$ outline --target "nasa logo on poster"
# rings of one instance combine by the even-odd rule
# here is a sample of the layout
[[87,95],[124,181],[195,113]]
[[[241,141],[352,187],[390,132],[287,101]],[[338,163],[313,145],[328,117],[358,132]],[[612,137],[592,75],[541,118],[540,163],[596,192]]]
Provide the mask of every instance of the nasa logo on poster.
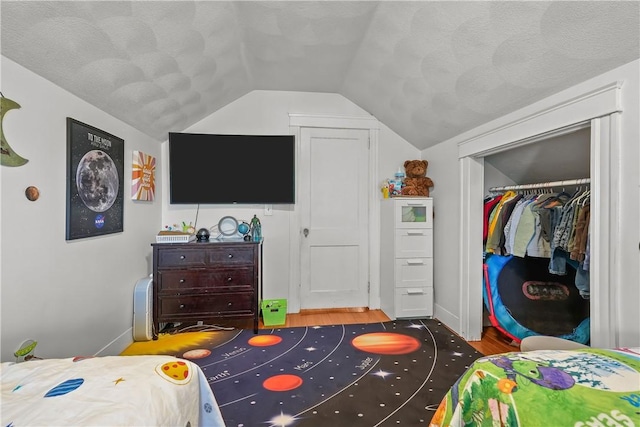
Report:
[[94,224],[95,222],[95,227],[99,229],[103,227],[105,223],[105,220],[104,215],[100,214],[98,214],[95,219]]

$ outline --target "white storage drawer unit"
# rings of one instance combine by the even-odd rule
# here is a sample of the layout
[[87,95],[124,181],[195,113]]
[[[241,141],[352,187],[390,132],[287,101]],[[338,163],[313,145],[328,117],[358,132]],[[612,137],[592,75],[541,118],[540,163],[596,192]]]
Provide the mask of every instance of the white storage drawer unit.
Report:
[[433,317],[433,214],[432,199],[420,197],[399,197],[383,200],[381,216],[381,309],[391,318]]

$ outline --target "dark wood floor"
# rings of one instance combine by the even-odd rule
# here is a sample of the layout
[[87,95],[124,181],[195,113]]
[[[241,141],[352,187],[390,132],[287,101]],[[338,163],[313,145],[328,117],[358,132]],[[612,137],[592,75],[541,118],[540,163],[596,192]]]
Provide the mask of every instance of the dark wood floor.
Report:
[[[337,324],[370,323],[377,323],[391,320],[380,310],[369,310],[365,308],[363,309],[346,309],[324,310],[303,310],[299,313],[291,314],[286,314],[286,322],[284,327],[294,327]],[[484,355],[489,355],[515,351],[519,351],[519,345],[511,345],[511,340],[507,339],[502,335],[493,327],[487,327],[483,330],[481,341],[470,341],[469,344]],[[265,329],[261,318],[259,328]]]

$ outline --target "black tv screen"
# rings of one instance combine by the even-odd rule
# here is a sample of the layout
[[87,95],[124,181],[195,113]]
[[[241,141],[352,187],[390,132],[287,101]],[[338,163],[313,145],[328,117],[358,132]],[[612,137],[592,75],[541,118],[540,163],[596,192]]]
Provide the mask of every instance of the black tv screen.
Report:
[[237,135],[178,133],[169,133],[169,180],[171,204],[295,204],[295,141],[293,135]]

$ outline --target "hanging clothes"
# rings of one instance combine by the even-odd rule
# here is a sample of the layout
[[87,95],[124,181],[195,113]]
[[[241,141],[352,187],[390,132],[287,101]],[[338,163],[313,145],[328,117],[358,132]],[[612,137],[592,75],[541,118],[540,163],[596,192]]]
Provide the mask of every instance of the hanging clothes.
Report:
[[492,212],[488,229],[488,234],[485,248],[485,252],[493,253],[498,249],[500,242],[501,232],[504,226],[503,222],[503,216],[500,214],[505,204],[518,194],[512,191],[507,191],[502,197],[502,198],[496,207]]
[[588,257],[589,191],[576,191],[573,195],[565,192],[555,193],[554,192],[524,195],[510,190],[503,194],[501,198],[497,196],[485,198],[485,226],[487,233],[485,240],[485,254],[512,255],[522,257],[549,258],[549,273],[556,275],[567,275],[566,266],[568,261],[576,270],[576,286],[584,299],[589,298],[589,283],[588,262],[585,267],[582,262]]
[[483,241],[485,245],[483,298],[492,325],[515,341],[532,334],[551,335],[586,343],[590,337],[589,302],[590,289],[589,264],[589,191],[580,191],[570,194],[564,191],[556,193],[540,184],[531,184],[534,193],[522,194],[518,185],[496,191],[504,191],[501,198],[497,195],[485,198]]
[[490,216],[494,209],[502,199],[502,195],[498,195],[494,196],[491,196],[484,199],[484,214],[483,219],[484,217],[483,226],[483,244],[486,244],[489,226]]
[[504,229],[505,239],[505,243],[504,247],[506,254],[513,254],[513,250],[515,242],[517,227],[523,211],[526,206],[527,205],[532,202],[533,197],[529,196],[525,196],[520,199],[517,203]]

